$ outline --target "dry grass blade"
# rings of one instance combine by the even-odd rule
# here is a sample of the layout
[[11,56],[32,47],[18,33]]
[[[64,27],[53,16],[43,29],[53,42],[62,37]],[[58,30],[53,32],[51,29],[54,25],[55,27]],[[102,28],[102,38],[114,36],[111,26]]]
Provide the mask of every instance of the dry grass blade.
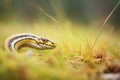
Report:
[[56,19],[43,10],[40,6],[41,5],[38,5],[33,2],[31,2],[31,5],[38,9],[40,11],[46,16],[56,23],[59,23]]
[[119,5],[120,4],[120,0],[119,0],[115,7],[114,7],[110,13],[107,17],[104,22],[101,26],[96,38],[94,42],[93,41],[92,50],[94,48],[97,41],[100,36],[100,35],[103,30],[105,26],[105,25],[110,18],[113,13],[114,11],[115,13],[115,11]]

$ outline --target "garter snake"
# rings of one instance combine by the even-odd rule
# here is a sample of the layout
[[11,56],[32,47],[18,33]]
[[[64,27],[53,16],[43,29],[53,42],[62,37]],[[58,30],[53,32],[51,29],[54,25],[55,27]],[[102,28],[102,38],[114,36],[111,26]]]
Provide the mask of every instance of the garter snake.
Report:
[[11,52],[18,52],[21,48],[28,47],[33,48],[39,50],[43,50],[52,49],[56,47],[56,43],[55,45],[54,41],[51,40],[46,38],[40,37],[30,33],[19,33],[21,34],[16,34],[9,37],[5,40],[4,45],[5,50]]

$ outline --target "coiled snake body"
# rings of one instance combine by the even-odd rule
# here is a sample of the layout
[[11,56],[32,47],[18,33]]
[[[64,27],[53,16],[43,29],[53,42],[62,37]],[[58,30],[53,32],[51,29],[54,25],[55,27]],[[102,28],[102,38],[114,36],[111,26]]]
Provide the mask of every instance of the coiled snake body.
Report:
[[52,49],[56,47],[56,45],[52,40],[45,38],[40,37],[30,33],[23,33],[19,34],[16,34],[9,37],[5,40],[4,45],[5,50],[9,51],[10,52],[16,52],[20,50],[22,48],[27,47],[34,48],[40,50],[48,49]]

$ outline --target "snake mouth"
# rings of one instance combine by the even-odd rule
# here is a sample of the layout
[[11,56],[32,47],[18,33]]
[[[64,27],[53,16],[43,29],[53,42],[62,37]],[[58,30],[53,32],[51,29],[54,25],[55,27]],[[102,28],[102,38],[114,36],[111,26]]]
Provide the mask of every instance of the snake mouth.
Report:
[[56,44],[54,43],[50,43],[52,44],[38,44],[41,48],[41,49],[45,50],[43,49],[52,49],[56,48]]
[[56,47],[56,43],[51,43],[49,44],[45,44],[52,47],[50,48],[55,48]]

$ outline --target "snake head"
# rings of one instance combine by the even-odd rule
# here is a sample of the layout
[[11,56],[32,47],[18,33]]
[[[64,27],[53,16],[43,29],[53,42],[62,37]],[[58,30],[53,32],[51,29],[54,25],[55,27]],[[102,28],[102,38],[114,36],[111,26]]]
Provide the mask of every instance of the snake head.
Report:
[[56,47],[56,45],[52,40],[45,38],[38,38],[38,45],[42,47],[42,49],[52,49]]

